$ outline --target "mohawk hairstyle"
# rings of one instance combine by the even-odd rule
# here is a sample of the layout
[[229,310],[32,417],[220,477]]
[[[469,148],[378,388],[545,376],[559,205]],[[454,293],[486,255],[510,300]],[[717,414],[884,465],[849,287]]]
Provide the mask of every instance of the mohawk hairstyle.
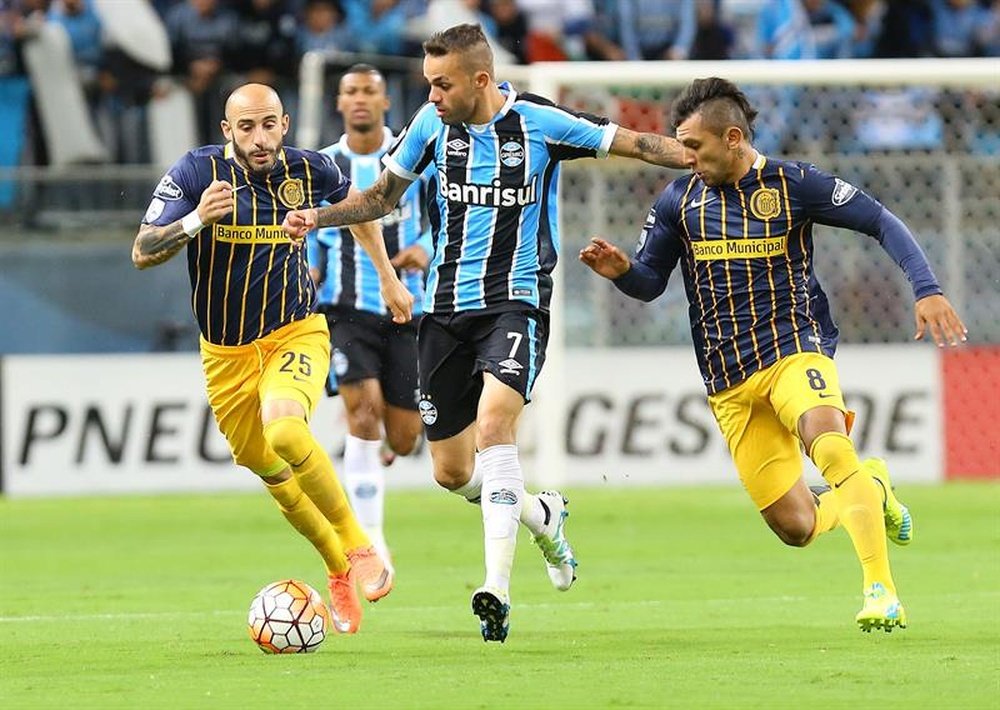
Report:
[[711,77],[704,79],[696,79],[684,89],[673,105],[673,117],[672,124],[674,129],[695,113],[700,112],[704,118],[707,125],[721,133],[729,126],[735,126],[741,129],[748,138],[753,136],[753,123],[758,114],[745,95],[736,84],[720,77]]

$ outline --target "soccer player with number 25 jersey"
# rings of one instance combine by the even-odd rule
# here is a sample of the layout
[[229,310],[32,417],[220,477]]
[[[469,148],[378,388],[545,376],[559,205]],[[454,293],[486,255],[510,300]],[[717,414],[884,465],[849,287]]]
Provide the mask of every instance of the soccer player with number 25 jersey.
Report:
[[[581,251],[580,260],[627,295],[649,302],[663,292],[673,269],[680,263],[687,297],[694,345],[711,406],[748,493],[775,534],[788,545],[805,546],[822,533],[842,525],[851,538],[862,567],[864,601],[856,621],[862,630],[904,628],[907,620],[890,572],[886,537],[903,546],[912,540],[914,526],[908,509],[895,498],[883,460],[860,460],[848,435],[853,414],[846,409],[832,358],[839,335],[813,268],[812,223],[846,227],[874,236],[907,276],[913,287],[918,340],[928,331],[939,346],[965,341],[966,328],[942,292],[924,255],[906,226],[881,204],[857,188],[806,163],[771,159],[756,152],[749,141],[756,112],[738,87],[721,78],[694,81],[674,103],[674,126],[692,174],[670,183],[650,211],[634,259],[599,237]],[[800,447],[804,448],[829,485],[810,490],[803,481]]]
[[508,83],[495,83],[492,53],[479,25],[457,25],[436,34],[424,43],[424,74],[430,86],[428,103],[416,112],[383,159],[386,168],[373,186],[334,205],[290,212],[283,223],[290,236],[301,238],[315,226],[350,224],[387,215],[410,185],[430,167],[434,198],[428,206],[434,249],[425,290],[424,312],[418,332],[420,412],[431,451],[437,483],[481,507],[485,539],[486,583],[473,593],[472,604],[484,641],[505,641],[509,630],[510,578],[519,522],[530,530],[543,555],[551,582],[559,590],[569,589],[576,575],[576,557],[565,536],[566,501],[559,492],[526,493],[516,442],[517,422],[544,362],[552,272],[559,246],[556,193],[561,160],[617,154],[671,167],[681,167],[682,149],[675,139],[630,131],[597,117],[575,113],[534,95],[517,93]]
[[[329,457],[311,434],[307,421],[323,392],[329,366],[330,348],[326,319],[314,311],[316,295],[301,244],[289,239],[280,226],[288,210],[345,199],[352,186],[328,156],[281,145],[290,123],[275,90],[262,84],[246,84],[228,97],[221,127],[228,144],[193,149],[172,166],[156,188],[133,246],[132,259],[139,269],[161,264],[185,248],[192,291],[192,306],[201,331],[200,347],[209,401],[236,462],[257,474],[289,523],[313,544],[327,567],[335,631],[353,634],[360,624],[361,610],[355,585],[359,583],[369,601],[376,601],[392,589],[393,577],[354,517]],[[389,262],[378,225],[358,224],[352,230],[377,267],[385,300],[398,323],[408,321],[413,300]]]

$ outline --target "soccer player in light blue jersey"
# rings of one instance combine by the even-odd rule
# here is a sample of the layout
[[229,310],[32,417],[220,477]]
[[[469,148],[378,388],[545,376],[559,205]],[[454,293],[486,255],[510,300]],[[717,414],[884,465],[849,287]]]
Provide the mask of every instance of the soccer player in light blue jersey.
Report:
[[[904,546],[912,541],[913,525],[909,511],[894,496],[885,464],[880,458],[860,461],[849,435],[853,414],[845,406],[833,357],[839,335],[825,294],[814,272],[813,223],[849,228],[873,236],[905,273],[913,288],[918,339],[928,332],[939,346],[965,341],[966,329],[942,291],[922,251],[905,224],[880,203],[852,185],[809,164],[763,156],[750,143],[755,111],[739,88],[722,78],[695,80],[674,103],[674,125],[692,173],[669,184],[650,211],[634,259],[599,237],[579,253],[582,261],[629,296],[648,302],[661,294],[678,263],[682,271],[696,353],[710,402],[743,484],[769,526],[786,545],[806,546],[821,534],[841,525],[849,533],[862,568],[864,603],[855,620],[863,631],[906,627],[906,615],[891,574],[886,539]],[[810,490],[803,480],[801,446],[830,485]]]
[[481,506],[485,539],[485,584],[473,593],[472,604],[484,641],[505,641],[509,630],[510,578],[519,521],[530,530],[544,557],[550,580],[557,589],[567,590],[575,578],[577,561],[565,535],[566,501],[559,492],[526,493],[516,442],[517,423],[545,359],[551,279],[559,248],[557,209],[560,160],[615,154],[670,167],[682,167],[682,149],[675,139],[623,129],[603,118],[577,113],[495,81],[492,53],[479,25],[458,25],[433,35],[424,45],[424,75],[430,86],[428,103],[416,112],[382,161],[387,166],[374,186],[338,204],[286,214],[284,227],[293,238],[302,238],[316,226],[351,224],[387,215],[412,183],[431,165],[435,198],[427,204],[434,243],[418,336],[420,397],[419,408],[432,456],[436,481],[445,488]]
[[[318,286],[318,310],[327,316],[333,356],[327,392],[341,394],[346,412],[348,431],[344,444],[343,477],[356,517],[385,560],[391,560],[383,531],[385,478],[381,452],[383,432],[390,456],[410,454],[415,448],[423,426],[417,412],[417,324],[422,305],[424,276],[432,249],[421,206],[422,181],[413,182],[395,209],[381,220],[386,252],[414,299],[414,322],[396,323],[381,296],[376,266],[346,228],[323,228],[308,234],[309,268]],[[372,65],[356,64],[347,70],[338,84],[337,107],[344,121],[346,131],[339,141],[319,151],[330,157],[355,186],[362,189],[372,186],[381,172],[381,159],[395,139],[384,120],[389,103],[383,75]]]

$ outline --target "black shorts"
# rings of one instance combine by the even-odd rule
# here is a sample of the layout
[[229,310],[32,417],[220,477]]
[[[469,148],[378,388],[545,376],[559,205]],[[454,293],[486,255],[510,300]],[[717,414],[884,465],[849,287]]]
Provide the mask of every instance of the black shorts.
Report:
[[341,306],[328,306],[323,308],[329,327],[332,350],[330,373],[327,384],[327,393],[335,396],[339,384],[351,384],[367,379],[377,379],[381,385],[384,400],[388,404],[410,410],[417,410],[417,347],[416,342],[417,326],[416,319],[406,324],[393,323],[391,317]]
[[529,309],[495,313],[425,314],[421,320],[418,339],[420,396],[419,409],[428,440],[434,441],[448,438],[459,433],[475,420],[483,384],[482,372],[487,371],[522,395],[526,402],[530,401],[530,393],[544,362],[548,333],[548,315],[541,311]]

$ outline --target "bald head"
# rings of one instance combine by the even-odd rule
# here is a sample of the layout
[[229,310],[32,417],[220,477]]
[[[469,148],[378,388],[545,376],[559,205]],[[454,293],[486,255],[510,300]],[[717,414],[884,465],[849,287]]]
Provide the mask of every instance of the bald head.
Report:
[[272,109],[279,116],[284,115],[283,106],[280,98],[276,91],[268,85],[256,83],[249,83],[239,87],[232,92],[226,101],[225,110],[226,119],[231,123],[235,122],[237,115],[247,110],[256,111]]
[[272,87],[261,84],[251,83],[239,87],[230,94],[225,106],[225,119],[220,123],[225,139],[232,142],[236,161],[257,175],[265,175],[272,169],[282,148],[283,138],[289,128],[289,117],[284,112],[280,97]]

